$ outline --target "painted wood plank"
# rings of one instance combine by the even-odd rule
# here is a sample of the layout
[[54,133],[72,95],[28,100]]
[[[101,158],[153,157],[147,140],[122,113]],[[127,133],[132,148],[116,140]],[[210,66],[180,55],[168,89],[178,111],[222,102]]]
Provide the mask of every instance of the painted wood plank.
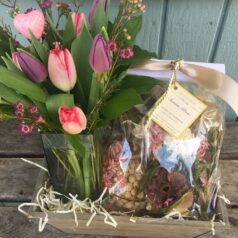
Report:
[[[238,50],[237,46],[238,40],[238,32],[237,28],[238,20],[237,16],[238,12],[238,1],[227,1],[228,5],[224,24],[221,30],[221,34],[219,40],[218,38],[218,43],[216,51],[214,54],[214,62],[221,62],[226,64],[226,70],[228,74],[229,75],[238,82],[238,75],[237,64]],[[235,116],[235,115],[231,108],[227,106],[227,119],[231,120],[236,117]]]
[[166,59],[170,59],[183,58],[187,60],[196,61],[206,61],[208,54],[219,19],[221,9],[225,0],[210,1],[204,0],[178,0],[169,0],[168,3],[165,31],[164,32],[164,36],[163,49],[161,53],[162,58]]

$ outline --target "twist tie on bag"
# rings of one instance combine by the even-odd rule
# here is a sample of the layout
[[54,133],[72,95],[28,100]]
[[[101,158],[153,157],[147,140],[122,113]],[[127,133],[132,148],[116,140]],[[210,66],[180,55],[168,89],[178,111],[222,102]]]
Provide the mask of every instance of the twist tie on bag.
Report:
[[[76,226],[78,226],[78,219],[77,214],[79,213],[83,214],[84,213],[92,214],[88,221],[87,220],[86,226],[89,226],[97,214],[104,216],[104,223],[112,226],[116,228],[118,224],[109,212],[101,205],[103,201],[104,196],[107,191],[106,187],[98,199],[92,202],[88,197],[82,201],[77,199],[77,195],[73,195],[69,193],[69,196],[66,196],[58,192],[54,191],[52,186],[48,187],[48,181],[46,181],[44,185],[38,191],[36,195],[36,202],[32,203],[23,203],[18,206],[18,211],[26,216],[31,219],[39,219],[38,226],[38,231],[42,232],[49,220],[49,212],[60,214],[64,214],[73,213],[74,219]],[[24,210],[23,207],[37,207],[44,213],[44,217],[37,216],[33,216],[29,213]],[[47,172],[49,171],[42,166],[38,164],[28,160],[22,158],[23,161],[36,166]],[[58,196],[65,197],[69,202],[63,203],[61,199],[55,197]]]
[[177,80],[176,73],[177,70],[180,70],[181,67],[184,62],[184,60],[182,59],[178,59],[174,61],[171,61],[171,65],[172,75],[170,80],[169,87],[174,87],[175,90],[176,88],[176,84]]

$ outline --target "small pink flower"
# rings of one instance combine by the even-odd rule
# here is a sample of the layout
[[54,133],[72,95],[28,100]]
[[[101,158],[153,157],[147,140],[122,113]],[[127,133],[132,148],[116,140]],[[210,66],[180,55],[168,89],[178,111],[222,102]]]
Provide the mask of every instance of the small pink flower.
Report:
[[62,2],[58,2],[54,5],[58,8],[60,8],[64,7],[68,8],[70,5],[67,3]]
[[24,135],[27,135],[31,133],[33,129],[34,128],[28,125],[23,123],[20,128],[20,132]]
[[31,105],[28,109],[28,110],[30,114],[34,114],[38,112],[38,107],[37,106],[33,104],[34,105]]
[[17,111],[24,111],[24,105],[22,101],[17,102],[14,106],[14,107],[16,110]]
[[200,144],[200,148],[199,146],[197,153],[197,156],[200,158],[204,157],[209,147],[209,145],[207,141],[206,140],[202,140]]
[[37,124],[45,122],[44,121],[43,117],[40,115],[38,116],[37,116],[34,122],[34,124]]
[[117,44],[115,41],[110,40],[107,44],[108,50],[113,52],[117,52],[118,51]]
[[46,9],[51,8],[52,4],[52,1],[48,0],[45,0],[41,3],[40,4],[43,9]]
[[24,116],[24,112],[21,110],[16,110],[15,113],[16,116],[19,117],[23,117]]
[[78,107],[74,106],[70,108],[69,108],[65,106],[61,106],[58,111],[59,117],[60,122],[65,132],[69,133],[70,134],[78,134],[82,132],[82,131],[86,129],[87,121],[87,119],[85,115],[82,110]]
[[127,48],[121,49],[120,52],[120,58],[124,59],[128,59],[134,56],[134,50],[133,52],[132,48],[128,47]]

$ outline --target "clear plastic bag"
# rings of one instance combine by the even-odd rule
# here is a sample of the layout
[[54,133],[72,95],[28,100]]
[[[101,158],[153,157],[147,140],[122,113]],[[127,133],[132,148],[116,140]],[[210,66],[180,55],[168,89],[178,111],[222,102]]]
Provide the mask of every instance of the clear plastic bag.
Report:
[[[136,108],[133,112],[129,112],[125,120],[118,124],[116,128],[117,136],[113,136],[106,148],[103,180],[105,186],[109,188],[109,196],[108,200],[112,208],[118,210],[134,210],[144,215],[149,215],[159,217],[164,216],[173,211],[177,211],[183,215],[194,219],[210,219],[216,211],[216,201],[220,176],[218,164],[219,156],[224,130],[224,106],[217,98],[208,93],[202,88],[192,85],[183,85],[198,98],[207,104],[207,108],[197,120],[177,139],[170,135],[148,117],[145,115],[154,103],[163,93],[167,87],[154,89],[152,95],[147,99],[145,104]],[[116,203],[116,207],[111,205]],[[113,158],[117,157],[116,162]]]
[[143,191],[139,191],[139,184],[143,174],[144,166],[144,160],[146,156],[143,130],[143,126],[134,123],[130,121],[124,121],[115,126],[113,134],[105,147],[105,152],[103,170],[103,179],[102,177],[103,186],[108,188],[109,194],[110,195],[106,203],[106,207],[111,210],[128,211],[134,210],[139,211],[145,208],[145,195]]

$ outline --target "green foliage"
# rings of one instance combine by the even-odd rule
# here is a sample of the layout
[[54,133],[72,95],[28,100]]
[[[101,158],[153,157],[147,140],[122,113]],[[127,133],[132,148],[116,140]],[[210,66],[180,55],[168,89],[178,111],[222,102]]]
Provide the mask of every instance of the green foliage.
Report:
[[76,34],[73,23],[71,15],[70,17],[69,15],[67,21],[64,32],[63,33],[63,45],[64,47],[69,49],[69,50],[71,49],[71,45],[74,39],[76,38]]
[[139,94],[145,93],[149,91],[155,86],[159,84],[159,80],[157,80],[153,78],[145,76],[129,75],[127,75],[123,80],[120,86],[120,89],[125,89],[132,88],[136,90]]
[[10,88],[21,94],[26,96],[31,99],[41,102],[45,102],[47,98],[47,93],[38,85],[32,82],[28,79],[23,76],[12,71],[2,66],[0,66],[0,76],[1,74],[0,81],[1,83]]
[[71,51],[76,67],[77,71],[77,77],[78,75],[77,82],[75,88],[73,92],[75,96],[75,100],[82,105],[84,110],[86,111],[87,105],[88,107],[87,102],[89,98],[90,91],[93,72],[89,64],[89,55],[92,44],[92,37],[88,30],[85,24],[82,28],[81,34],[74,40],[72,44]]
[[26,106],[28,106],[33,103],[30,100],[23,96],[19,94],[14,90],[8,87],[1,83],[0,84],[0,98],[2,98],[14,104],[18,102],[18,101],[22,101]]
[[46,19],[48,23],[52,34],[55,35],[55,41],[61,41],[62,43],[63,39],[63,38],[56,28],[56,25],[55,27],[54,23],[48,13],[47,11],[46,13]]
[[129,88],[131,89],[126,89],[112,96],[105,104],[103,108],[102,113],[103,118],[110,120],[118,117],[129,110],[130,109],[135,105],[143,103],[143,101],[140,96],[135,89]]
[[48,58],[49,50],[48,52],[44,45],[40,43],[41,42],[37,40],[32,32],[30,33],[31,35],[31,39],[32,45],[37,53],[42,62],[43,62],[46,66],[48,62]]
[[142,15],[138,15],[140,16],[133,17],[129,22],[128,20],[124,26],[128,31],[131,37],[131,39],[127,42],[132,45],[133,45],[137,36],[137,35],[141,29],[142,25],[142,19],[143,21]]
[[55,95],[49,96],[46,101],[46,107],[49,114],[52,120],[58,122],[58,110],[60,106],[65,106],[70,107],[74,105],[74,99],[73,95],[69,94],[57,94]]
[[108,24],[108,21],[106,12],[103,5],[103,0],[99,0],[99,2],[93,18],[92,27],[91,31],[93,36],[95,36],[101,31],[102,27],[103,27],[107,28]]

